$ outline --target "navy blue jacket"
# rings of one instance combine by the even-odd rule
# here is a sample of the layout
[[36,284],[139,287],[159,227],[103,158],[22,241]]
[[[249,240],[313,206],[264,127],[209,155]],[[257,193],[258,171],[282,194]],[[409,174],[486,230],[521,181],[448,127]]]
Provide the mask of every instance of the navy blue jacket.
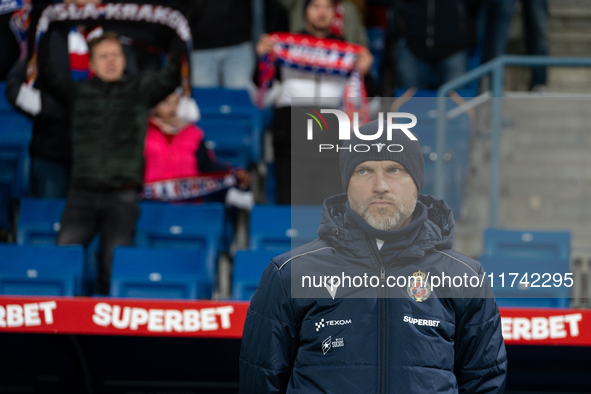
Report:
[[[442,201],[421,194],[410,225],[388,233],[371,230],[351,214],[345,194],[326,199],[317,240],[273,259],[265,271],[249,308],[244,328],[240,361],[240,393],[499,393],[504,391],[507,365],[498,307],[478,262],[450,249],[454,233],[454,223],[450,208]],[[477,288],[453,287],[446,291],[432,287],[428,290],[411,286],[383,286],[389,278],[413,274],[419,271],[433,275],[476,276],[483,281]],[[303,291],[301,282],[304,275],[342,274],[350,276],[365,274],[376,277],[375,287],[336,286],[336,293],[331,294],[328,287],[320,286]],[[377,235],[386,241],[380,250],[375,241]]]

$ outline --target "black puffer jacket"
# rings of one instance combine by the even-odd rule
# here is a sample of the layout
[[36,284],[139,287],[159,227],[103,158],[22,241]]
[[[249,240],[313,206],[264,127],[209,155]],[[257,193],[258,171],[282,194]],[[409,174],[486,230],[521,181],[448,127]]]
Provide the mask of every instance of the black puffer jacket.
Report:
[[396,0],[396,9],[397,27],[401,36],[406,39],[408,47],[415,55],[428,61],[438,61],[460,50],[467,48],[475,43],[476,35],[476,23],[481,3],[485,0]]
[[[33,128],[33,134],[29,149],[31,156],[38,158],[65,163],[70,163],[72,154],[70,132],[69,114],[68,109],[64,103],[45,90],[41,90],[41,112],[34,117]],[[51,50],[50,55],[51,61],[56,70],[65,74],[70,72],[67,42],[69,26],[60,26],[49,31],[45,38]],[[7,79],[6,95],[11,104],[16,105],[16,100],[22,83],[26,82],[26,61],[19,61],[12,69]]]
[[52,64],[47,58],[47,47],[40,51],[39,72],[37,83],[41,88],[49,91],[67,104],[70,110],[71,121],[73,164],[71,185],[75,188],[110,189],[125,187],[141,187],[143,180],[143,169],[144,165],[143,152],[147,124],[148,110],[162,100],[180,84],[179,53],[184,44],[178,43],[175,47],[170,63],[158,73],[148,74],[140,78],[125,77],[119,81],[107,83],[96,77],[74,83],[67,74],[56,72]]
[[[273,259],[265,271],[250,305],[244,328],[240,361],[240,393],[499,393],[504,390],[507,364],[498,308],[478,262],[449,249],[453,240],[454,223],[451,211],[445,203],[428,196],[420,196],[411,223],[401,229],[379,235],[386,241],[378,250],[372,231],[352,216],[345,194],[325,200],[318,240]],[[420,271],[431,275],[474,276],[484,280],[478,289],[452,288],[447,291],[431,288],[431,292],[411,286],[389,287],[390,277],[408,276]],[[342,273],[350,277],[367,275],[376,286],[339,286],[333,294],[323,286],[304,291],[301,284],[304,276],[338,275]]]

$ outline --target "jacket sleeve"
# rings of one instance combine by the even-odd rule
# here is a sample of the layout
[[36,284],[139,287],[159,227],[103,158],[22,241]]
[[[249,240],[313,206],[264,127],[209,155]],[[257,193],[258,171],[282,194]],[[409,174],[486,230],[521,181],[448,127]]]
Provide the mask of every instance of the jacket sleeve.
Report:
[[[9,103],[14,106],[18,108],[16,104],[17,97],[22,83],[26,81],[26,65],[24,60],[18,60],[12,68],[8,74],[6,80],[6,86],[5,95]],[[26,114],[29,116],[31,114]]]
[[212,159],[208,150],[203,140],[202,140],[199,145],[196,155],[198,164],[198,168],[200,173],[206,173],[226,171],[230,169],[229,168]]
[[[501,330],[501,318],[496,301],[492,295],[492,291],[485,276],[483,289],[477,291],[479,293],[466,294],[462,301],[465,307],[463,314],[456,319],[455,368],[455,372],[458,383],[459,393],[502,393],[505,387],[507,368],[507,356]],[[481,266],[478,273],[481,278],[484,274]]]
[[[19,60],[10,72],[7,78],[6,92],[6,96],[9,102],[30,117],[32,115],[18,107],[17,106],[16,101],[22,84],[26,81],[26,62],[23,60]],[[41,112],[36,116],[38,117],[56,119],[64,119],[69,115],[63,103],[58,100],[44,90],[40,90],[41,104]]]
[[285,393],[291,374],[299,340],[299,332],[294,312],[291,305],[289,292],[284,284],[282,276],[283,272],[279,270],[275,264],[271,263],[264,272],[258,288],[253,297],[247,315],[244,328],[240,358],[240,393]]
[[181,71],[180,59],[184,50],[185,43],[179,38],[175,36],[171,49],[168,64],[156,74],[150,74],[143,77],[140,83],[140,90],[143,96],[147,101],[151,108],[163,100],[177,88],[181,85],[181,81],[180,77]]
[[45,37],[50,35],[46,35],[41,39],[39,44],[38,65],[38,75],[35,83],[35,87],[42,91],[45,90],[64,103],[69,104],[75,100],[76,90],[76,83],[70,78],[69,74],[57,68],[51,58],[50,50],[50,44],[49,39]]

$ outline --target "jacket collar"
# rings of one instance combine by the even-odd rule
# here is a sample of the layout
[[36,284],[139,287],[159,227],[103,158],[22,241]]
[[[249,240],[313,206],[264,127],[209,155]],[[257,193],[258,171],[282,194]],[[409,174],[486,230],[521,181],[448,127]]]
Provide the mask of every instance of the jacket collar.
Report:
[[[386,241],[380,253],[384,260],[390,261],[395,258],[422,258],[430,249],[448,249],[452,247],[455,227],[452,211],[443,200],[438,200],[433,197],[425,195],[419,195],[411,224],[399,229],[388,232],[372,229],[361,217],[348,208],[348,200],[346,194],[339,194],[324,201],[322,221],[318,233],[319,237],[330,243],[333,247],[346,255],[354,257],[371,257],[376,238]],[[357,215],[356,219],[352,214]]]

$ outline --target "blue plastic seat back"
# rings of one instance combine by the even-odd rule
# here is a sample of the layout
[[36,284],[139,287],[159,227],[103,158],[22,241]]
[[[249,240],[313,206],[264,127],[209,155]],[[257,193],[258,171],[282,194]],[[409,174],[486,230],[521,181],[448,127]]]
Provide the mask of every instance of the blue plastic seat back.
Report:
[[0,151],[0,183],[9,185],[13,198],[18,198],[21,196],[28,194],[30,159],[28,151],[29,144],[32,137],[32,124],[30,120],[17,112],[7,113],[0,113]]
[[209,289],[209,298],[214,285],[217,272],[217,259],[222,243],[225,209],[222,203],[208,203],[199,205],[191,204],[174,204],[155,202],[142,202],[141,211],[137,226],[135,240],[137,246],[157,248],[185,248],[202,249],[204,254],[206,271],[202,279],[204,288]]
[[214,149],[219,159],[247,169],[251,163],[260,161],[262,156],[263,114],[251,101],[248,92],[244,90],[240,90],[216,88],[207,89],[203,88],[193,88],[192,95],[198,104],[201,114],[201,120],[196,124],[203,128],[208,140],[213,141],[216,145]]
[[261,142],[259,136],[253,133],[252,125],[244,121],[214,120],[203,119],[198,124],[205,132],[209,147],[213,150],[218,160],[223,163],[228,163],[234,166],[248,169],[251,163],[258,161],[260,154],[260,148]]
[[[41,198],[23,197],[20,201],[19,212],[16,235],[16,242],[20,245],[55,245],[61,226],[61,219],[66,202],[66,199],[49,199]],[[85,253],[85,259],[82,288],[82,295],[89,295],[93,293],[97,278],[98,272],[98,253],[100,245],[100,236],[96,235],[87,247]]]
[[110,295],[114,297],[145,298],[190,299],[195,299],[202,295],[199,288],[199,280],[204,274],[203,251],[198,249],[163,249],[124,247],[116,247],[114,252],[111,279]]
[[249,113],[256,108],[250,99],[249,94],[247,90],[239,89],[211,88],[192,88],[192,96],[196,101],[202,115],[209,115],[217,113],[224,114],[230,116],[240,113]]
[[9,185],[5,183],[0,183],[0,229],[12,231],[11,203],[12,200],[11,189]]
[[6,244],[0,244],[0,294],[28,295],[72,296],[80,294],[83,266],[84,252],[81,246],[20,245]]
[[503,255],[483,255],[480,260],[490,283],[492,278],[492,288],[499,305],[504,306],[537,307],[568,307],[570,295],[570,287],[573,283],[567,279],[573,275],[567,275],[570,271],[569,260],[526,258]]
[[234,257],[232,275],[232,299],[237,300],[250,300],[257,288],[263,272],[273,258],[282,253],[288,251],[249,250],[244,251],[237,251]]
[[0,113],[9,111],[13,108],[12,107],[6,98],[6,93],[5,95],[6,89],[6,81],[0,81]]
[[23,197],[20,201],[16,240],[19,245],[42,244],[55,244],[60,228],[61,217],[65,206],[65,199],[50,199]]
[[249,244],[249,248],[255,250],[273,250],[280,251],[289,250],[312,241],[318,237],[317,232],[321,221],[322,211],[322,206],[311,206],[303,205],[299,206],[273,205],[257,205],[252,210],[250,219]]
[[546,231],[514,230],[494,229],[490,228],[485,230],[484,236],[485,248],[484,254],[489,256],[506,257],[517,257],[525,259],[547,260],[569,262],[570,258],[570,232],[564,231]]
[[15,112],[14,108],[8,101],[5,94],[6,88],[6,82],[4,81],[0,81],[0,114],[10,112]]

